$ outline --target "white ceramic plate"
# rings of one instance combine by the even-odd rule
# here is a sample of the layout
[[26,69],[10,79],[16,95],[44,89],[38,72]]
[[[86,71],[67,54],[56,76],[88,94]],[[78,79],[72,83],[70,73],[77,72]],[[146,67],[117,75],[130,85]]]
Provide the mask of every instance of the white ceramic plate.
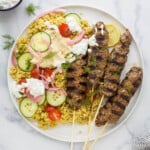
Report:
[[[28,120],[22,116],[19,110],[17,101],[16,100],[12,94],[12,91],[10,87],[12,80],[9,75],[9,71],[11,66],[11,59],[12,51],[11,51],[8,63],[8,85],[11,97],[12,100],[21,116],[26,120],[26,122],[36,130],[45,135],[51,138],[56,139],[61,141],[65,141],[70,142],[71,140],[71,134],[72,126],[70,125],[61,125],[53,129],[50,129],[46,131],[41,129],[37,127],[35,123],[30,120]],[[116,19],[110,15],[105,12],[101,10],[89,7],[83,6],[64,6],[63,8],[67,9],[67,12],[74,12],[79,14],[85,19],[89,20],[89,22],[93,24],[100,20],[106,23],[113,23],[117,25],[120,29],[121,31],[125,31],[125,27]],[[107,127],[102,137],[103,137],[109,134],[123,124],[131,114],[136,105],[138,101],[141,90],[141,86],[132,99],[127,108],[125,112],[119,121],[115,124]],[[133,41],[130,47],[130,52],[128,56],[128,60],[125,67],[123,72],[121,78],[124,77],[126,72],[134,65],[141,66],[144,70],[143,66],[143,62],[141,54],[137,47],[134,38]],[[80,125],[75,125],[75,131],[74,142],[82,142],[86,140],[87,134],[87,127],[85,124],[84,126]],[[98,132],[101,128],[95,127],[94,128],[89,140],[93,140],[96,136]],[[23,31],[20,36],[25,33],[26,27]],[[14,46],[15,48],[15,43]]]

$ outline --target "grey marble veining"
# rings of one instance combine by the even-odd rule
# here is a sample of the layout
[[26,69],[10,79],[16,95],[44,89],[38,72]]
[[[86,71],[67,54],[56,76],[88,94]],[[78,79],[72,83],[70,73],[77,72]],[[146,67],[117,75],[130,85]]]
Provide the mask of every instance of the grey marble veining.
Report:
[[[36,11],[36,15],[45,10],[46,10],[63,5],[69,5],[73,4],[86,5],[102,9],[108,12],[113,15],[117,18],[121,20],[130,30],[134,36],[137,42],[139,49],[143,52],[145,67],[145,71],[143,89],[140,100],[133,114],[124,125],[114,132],[108,136],[99,140],[95,146],[94,150],[132,150],[133,139],[136,144],[137,138],[142,136],[149,135],[150,131],[150,98],[149,86],[150,80],[150,51],[149,47],[150,39],[149,37],[150,33],[150,1],[148,0],[75,0],[77,1],[69,0],[54,0],[56,1],[48,0],[42,1],[38,0],[34,0],[33,3],[39,5],[40,5],[40,9]],[[44,148],[49,149],[53,148],[55,150],[70,150],[70,144],[50,139],[40,134],[31,128],[20,116],[15,108],[12,103],[8,92],[7,81],[6,72],[7,74],[7,64],[9,53],[9,51],[4,51],[2,48],[3,44],[3,40],[1,37],[1,35],[8,33],[12,35],[16,38],[25,26],[32,20],[33,16],[29,17],[27,15],[25,12],[25,7],[32,1],[28,0],[24,0],[20,6],[14,10],[8,12],[0,13],[0,78],[0,141],[0,150],[43,150]],[[75,150],[81,150],[83,145],[82,143],[77,143],[79,144],[75,144]]]

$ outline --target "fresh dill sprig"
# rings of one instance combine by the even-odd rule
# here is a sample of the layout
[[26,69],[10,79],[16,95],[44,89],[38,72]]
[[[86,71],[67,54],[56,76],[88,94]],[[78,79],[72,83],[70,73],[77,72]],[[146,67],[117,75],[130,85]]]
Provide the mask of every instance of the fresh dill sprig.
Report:
[[31,15],[35,15],[36,8],[37,9],[41,8],[40,7],[35,5],[32,3],[31,3],[26,7],[26,11],[29,16]]
[[1,36],[5,39],[4,44],[4,45],[3,49],[6,50],[6,49],[9,50],[13,45],[15,41],[13,37],[11,35],[7,34]]

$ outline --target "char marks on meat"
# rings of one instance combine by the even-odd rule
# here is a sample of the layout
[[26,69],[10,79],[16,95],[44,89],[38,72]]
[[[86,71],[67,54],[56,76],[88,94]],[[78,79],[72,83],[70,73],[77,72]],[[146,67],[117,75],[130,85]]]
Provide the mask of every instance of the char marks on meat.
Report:
[[[70,68],[67,71],[66,77],[67,81],[66,85],[67,97],[67,101],[71,108],[75,109],[79,109],[82,104],[82,103],[85,98],[86,93],[87,89],[88,91],[92,90],[93,87],[94,89],[99,86],[99,84],[103,77],[109,54],[109,53],[108,49],[106,49],[108,42],[108,33],[103,22],[99,22],[95,24],[96,31],[95,36],[97,44],[94,45],[96,46],[91,46],[88,48],[92,49],[92,52],[88,53],[88,55],[80,56],[77,60],[72,63]],[[87,73],[85,68],[89,69]]]
[[[87,79],[88,81],[87,83],[88,91],[92,89],[93,87],[94,89],[97,88],[100,83],[101,79],[102,80],[104,73],[105,68],[107,63],[107,59],[109,55],[108,49],[98,49],[98,46],[97,48],[93,47],[92,48],[92,53],[89,53],[88,56],[88,66],[90,69],[90,73],[89,71]],[[95,62],[93,61],[95,58]]]
[[96,32],[95,35],[96,41],[98,45],[93,46],[89,47],[93,50],[92,51],[91,53],[88,53],[88,58],[87,65],[90,70],[90,72],[88,74],[87,81],[88,79],[87,88],[88,88],[87,90],[89,91],[93,89],[96,89],[99,85],[104,75],[104,73],[108,58],[109,54],[109,52],[107,48],[106,49],[108,42],[108,33],[103,22],[97,22],[95,28],[96,28]]
[[108,45],[109,35],[107,30],[106,29],[106,28],[103,22],[97,22],[96,25],[96,36],[95,34],[96,41],[101,49],[102,48],[109,46]]
[[84,66],[86,66],[87,62],[87,57],[85,56],[80,55],[77,60],[76,60],[72,63],[70,68],[67,70],[66,77],[67,81],[66,86],[67,97],[67,101],[69,105],[72,109],[79,109],[82,104],[82,103],[85,98],[86,91],[87,75],[86,75],[84,70]]
[[120,41],[114,48],[110,54],[108,61],[108,62],[105,73],[104,80],[103,90],[103,94],[108,97],[111,97],[115,95],[119,84],[120,78],[121,73],[127,60],[127,55],[129,51],[129,46],[131,42],[132,39],[131,35],[127,29],[126,30],[123,35],[121,35]]
[[125,110],[127,106],[128,105],[131,98],[134,94],[138,88],[141,83],[142,79],[142,69],[138,67],[132,67],[128,73],[127,72],[126,76],[121,83],[117,91],[117,95],[113,97],[107,102],[106,101],[106,105],[100,110],[95,123],[96,123],[97,126],[104,125],[106,122],[113,123],[119,120],[120,116],[121,117]]

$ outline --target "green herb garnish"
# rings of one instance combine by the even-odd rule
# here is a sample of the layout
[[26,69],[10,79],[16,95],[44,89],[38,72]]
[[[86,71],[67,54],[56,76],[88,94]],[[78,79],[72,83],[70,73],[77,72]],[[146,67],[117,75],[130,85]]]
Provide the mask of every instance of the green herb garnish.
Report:
[[48,59],[49,59],[55,56],[56,54],[56,52],[51,52],[43,58]]
[[87,106],[91,105],[91,104],[93,100],[94,95],[97,93],[95,90],[91,90],[88,94],[87,99],[84,100],[83,103],[86,107]]
[[130,94],[132,90],[131,87],[126,87],[127,92]]
[[94,50],[100,50],[100,47],[96,46],[94,46]]
[[90,104],[91,106],[91,101],[88,97],[88,99],[83,100],[83,106],[84,104],[87,108]]
[[92,62],[93,66],[97,67],[96,66],[96,56],[92,56]]
[[7,41],[4,41],[4,47],[3,48],[4,50],[9,49],[12,47],[15,41],[13,37],[8,34],[3,35],[1,36]]
[[118,72],[113,72],[112,75],[117,76],[118,74]]
[[69,69],[71,67],[71,63],[67,61],[68,62],[64,63],[61,65],[63,69]]
[[35,6],[35,5],[31,3],[26,7],[26,11],[29,16],[31,15],[35,15],[35,10],[41,8],[39,6]]
[[84,70],[86,73],[90,73],[91,71],[91,69],[89,67],[85,66],[84,65]]
[[123,66],[119,66],[119,70],[122,70],[123,68]]
[[97,92],[93,90],[89,92],[88,96],[89,98],[93,98],[93,97]]

